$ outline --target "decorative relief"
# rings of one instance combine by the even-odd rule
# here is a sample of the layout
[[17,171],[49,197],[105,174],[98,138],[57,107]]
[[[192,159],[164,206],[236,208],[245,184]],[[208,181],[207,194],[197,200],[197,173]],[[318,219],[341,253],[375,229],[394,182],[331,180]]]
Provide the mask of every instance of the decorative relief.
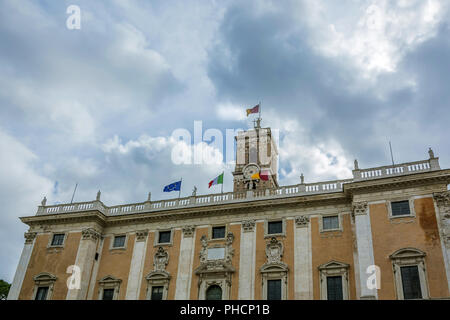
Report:
[[225,262],[229,264],[231,264],[232,260],[232,258],[234,255],[234,249],[232,248],[232,244],[235,238],[233,233],[232,232],[228,232],[227,236],[226,245],[226,257]]
[[35,238],[37,234],[36,232],[25,232],[24,234],[25,240],[25,244],[31,244]]
[[154,271],[165,271],[165,269],[168,263],[169,255],[167,251],[162,247],[159,247],[154,257]]
[[202,248],[200,252],[200,262],[201,264],[206,262],[207,260],[207,250],[208,246],[207,239],[206,235],[203,235],[200,240],[201,242]]
[[[226,239],[224,259],[208,259],[208,243],[207,238],[204,234],[201,238],[202,248],[200,252],[200,266],[197,270],[212,271],[217,271],[230,270],[234,268],[231,265],[234,254],[234,249],[232,248],[232,244],[234,241],[234,236],[232,232],[228,232]],[[220,248],[214,245],[211,249],[216,248]]]
[[136,231],[136,241],[145,241],[148,235],[148,230],[139,230],[141,231]]
[[[208,243],[206,235],[203,235],[200,240],[201,242],[202,248],[200,252],[200,264],[194,271],[198,277],[199,299],[205,299],[206,295],[206,291],[209,286],[213,284],[219,285],[223,289],[222,297],[225,299],[229,299],[231,284],[231,279],[232,275],[235,271],[235,269],[232,265],[232,258],[234,254],[234,250],[231,245],[234,241],[234,236],[232,232],[228,232],[225,241],[225,246],[216,244],[214,244],[210,247],[208,247]],[[211,259],[208,259],[208,249],[222,248],[226,252],[217,259],[217,256],[211,255]]]
[[195,230],[195,226],[189,225],[190,226],[185,226],[182,228],[183,234],[185,238],[188,237],[193,237],[194,232]]
[[283,244],[274,237],[272,237],[270,241],[267,243],[266,247],[266,251],[267,263],[270,264],[274,263],[278,264],[281,263],[281,258],[283,254]]
[[309,223],[310,219],[309,216],[305,215],[303,215],[295,217],[295,222],[298,228],[299,227],[307,227]]
[[93,228],[88,228],[83,230],[82,231],[82,240],[96,240],[100,238],[101,236],[101,235],[98,231]]
[[253,232],[255,227],[255,220],[250,220],[246,221],[243,221],[242,223],[243,231],[246,232]]

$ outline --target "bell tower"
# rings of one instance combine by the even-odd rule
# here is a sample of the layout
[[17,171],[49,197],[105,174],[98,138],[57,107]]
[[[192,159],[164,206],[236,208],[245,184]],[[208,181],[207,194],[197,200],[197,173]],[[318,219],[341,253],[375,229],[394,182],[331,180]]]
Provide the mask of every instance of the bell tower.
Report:
[[240,131],[235,138],[236,142],[236,165],[233,173],[234,179],[234,192],[250,190],[262,190],[276,188],[278,187],[277,177],[278,153],[277,147],[270,128],[261,128],[260,124],[261,120],[259,117],[255,122],[254,128],[246,131]]

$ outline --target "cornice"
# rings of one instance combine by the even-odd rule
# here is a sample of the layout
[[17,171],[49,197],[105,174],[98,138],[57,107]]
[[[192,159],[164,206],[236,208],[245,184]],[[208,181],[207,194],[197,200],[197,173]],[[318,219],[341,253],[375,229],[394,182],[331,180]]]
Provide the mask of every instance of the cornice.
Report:
[[58,214],[41,215],[24,217],[18,217],[22,222],[30,226],[34,226],[44,224],[62,224],[66,223],[89,222],[94,222],[98,223],[102,227],[106,226],[107,218],[104,214],[96,210],[93,211],[79,212],[74,213]]

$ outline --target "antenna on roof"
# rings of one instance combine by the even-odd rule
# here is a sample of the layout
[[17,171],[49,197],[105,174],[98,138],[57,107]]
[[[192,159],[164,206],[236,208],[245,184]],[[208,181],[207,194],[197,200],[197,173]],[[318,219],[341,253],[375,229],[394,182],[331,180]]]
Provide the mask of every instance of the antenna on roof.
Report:
[[394,161],[393,154],[392,150],[391,141],[389,141],[390,152],[391,156],[392,164],[394,167]]
[[74,197],[77,187],[78,182],[77,184],[76,182],[76,186],[75,186],[71,201],[70,203],[72,204],[73,202]]

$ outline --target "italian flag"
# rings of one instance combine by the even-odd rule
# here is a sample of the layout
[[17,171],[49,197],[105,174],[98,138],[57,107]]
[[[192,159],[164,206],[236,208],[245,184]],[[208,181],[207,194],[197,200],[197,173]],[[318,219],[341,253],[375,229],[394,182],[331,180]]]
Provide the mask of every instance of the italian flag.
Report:
[[218,176],[214,179],[209,182],[209,184],[208,188],[209,188],[214,185],[223,184],[223,180],[224,174],[223,172],[222,174]]

